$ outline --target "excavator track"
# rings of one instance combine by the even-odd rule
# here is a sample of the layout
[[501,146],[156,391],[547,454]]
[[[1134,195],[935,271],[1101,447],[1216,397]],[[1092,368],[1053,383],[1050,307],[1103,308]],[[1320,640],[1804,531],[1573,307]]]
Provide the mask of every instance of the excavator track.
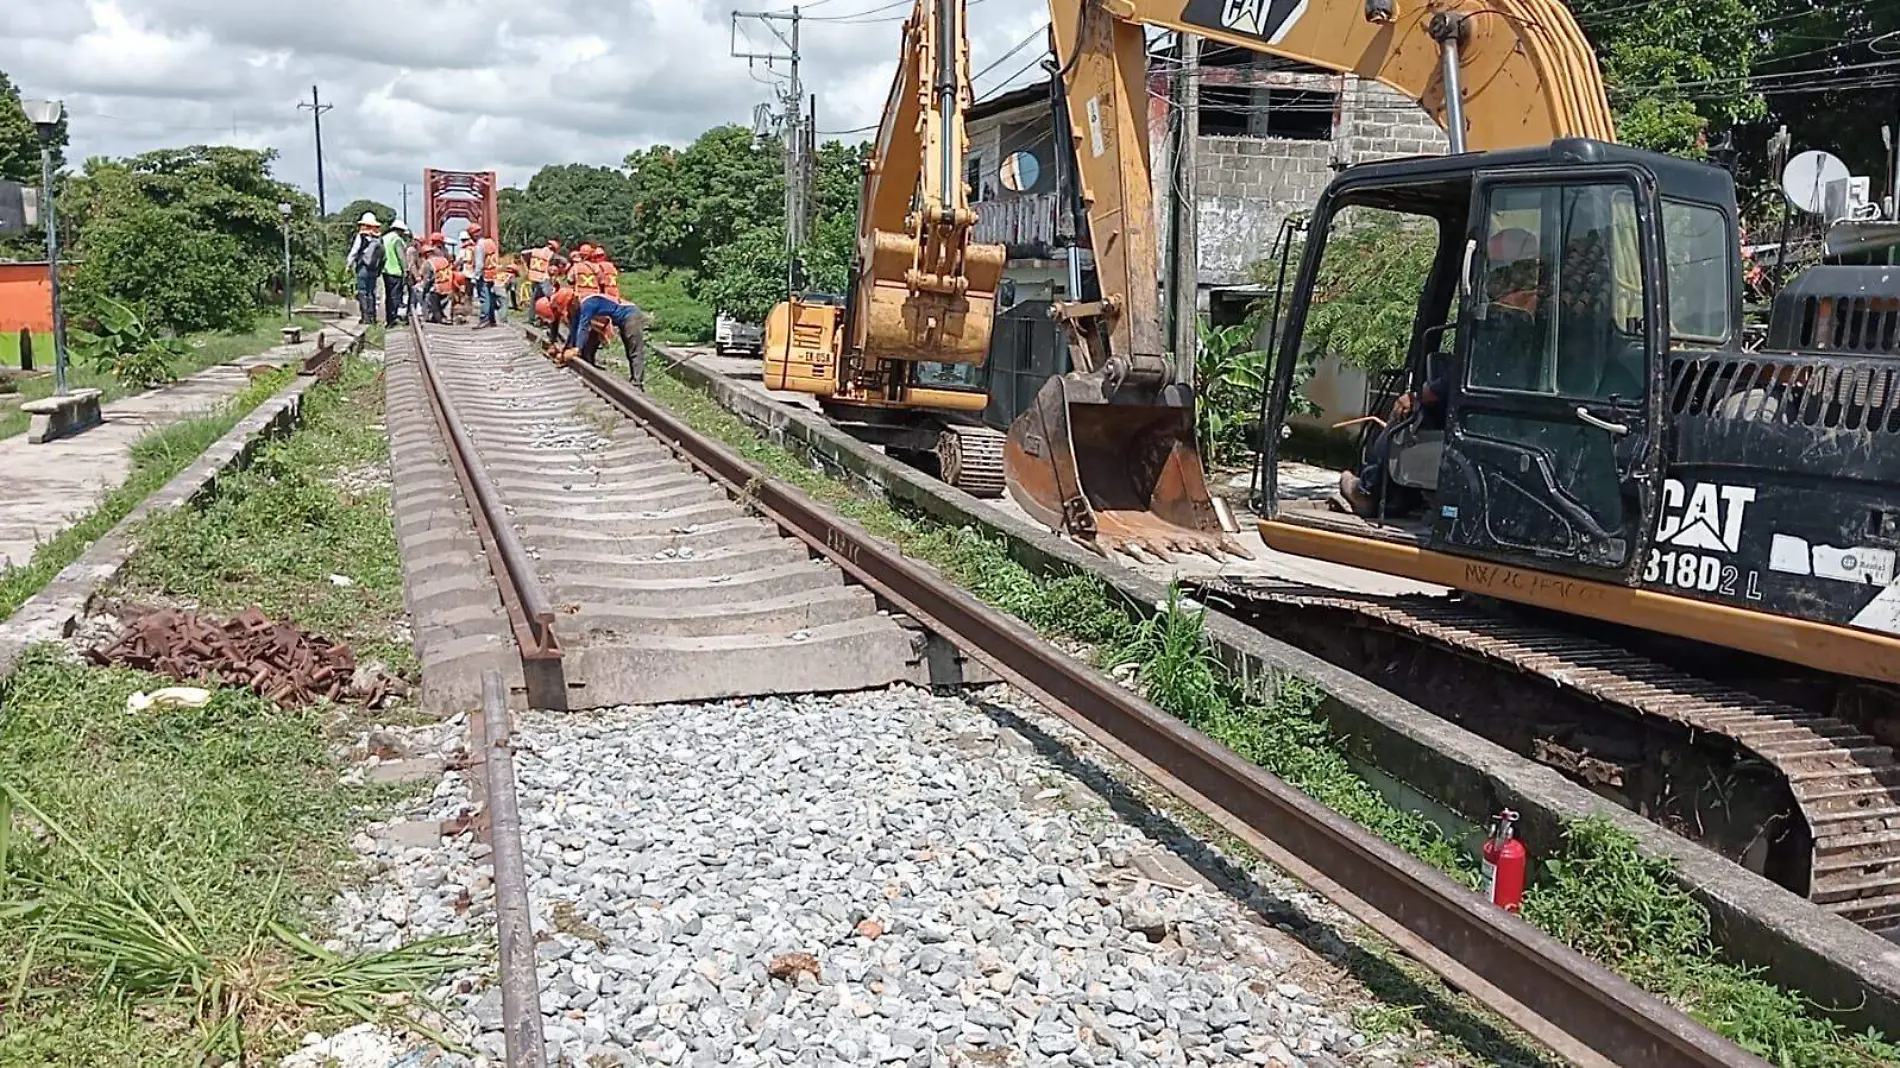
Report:
[[[1585,695],[1628,716],[1665,721],[1695,734],[1712,734],[1727,740],[1745,758],[1772,767],[1785,780],[1812,839],[1807,897],[1840,916],[1879,932],[1900,926],[1900,763],[1893,750],[1844,720],[1729,688],[1597,639],[1507,618],[1472,602],[1427,596],[1398,597],[1314,589],[1308,586],[1199,583],[1209,600],[1347,614],[1354,623],[1375,626]],[[1591,766],[1588,756],[1562,769],[1595,786],[1602,782],[1608,766]]]
[[943,481],[977,498],[997,498],[1003,494],[1005,486],[1004,435],[988,427],[969,425],[953,425],[945,428],[939,440],[937,451]]

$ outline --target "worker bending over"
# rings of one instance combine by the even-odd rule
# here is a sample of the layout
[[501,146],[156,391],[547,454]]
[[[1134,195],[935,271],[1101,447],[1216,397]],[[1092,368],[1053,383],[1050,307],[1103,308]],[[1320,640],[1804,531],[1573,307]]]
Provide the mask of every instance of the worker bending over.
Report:
[[610,329],[617,330],[627,355],[629,368],[628,379],[636,386],[643,387],[646,356],[644,337],[645,315],[636,304],[604,294],[598,294],[578,300],[568,322],[568,353],[598,367],[596,356]]

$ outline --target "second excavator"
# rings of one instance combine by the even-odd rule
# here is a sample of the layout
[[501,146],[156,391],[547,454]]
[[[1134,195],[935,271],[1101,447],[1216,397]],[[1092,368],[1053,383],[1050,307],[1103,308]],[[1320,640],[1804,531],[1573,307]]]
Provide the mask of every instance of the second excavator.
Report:
[[1002,434],[977,420],[988,401],[981,374],[989,349],[1006,249],[972,239],[977,217],[964,184],[965,112],[972,102],[963,0],[917,0],[904,28],[904,48],[864,175],[850,293],[843,299],[813,293],[781,303],[767,317],[763,377],[768,388],[815,394],[831,420],[854,435],[903,453],[933,454],[945,480],[977,496],[1000,496],[1003,489]]

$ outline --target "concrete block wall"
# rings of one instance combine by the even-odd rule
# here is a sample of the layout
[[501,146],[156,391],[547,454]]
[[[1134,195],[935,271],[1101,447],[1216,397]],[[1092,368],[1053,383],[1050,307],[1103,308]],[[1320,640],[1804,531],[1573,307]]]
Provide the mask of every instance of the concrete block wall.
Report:
[[1444,154],[1448,147],[1447,137],[1432,117],[1412,100],[1374,81],[1351,78],[1345,92],[1346,99],[1336,139],[1340,145],[1339,162],[1343,166],[1395,157]]

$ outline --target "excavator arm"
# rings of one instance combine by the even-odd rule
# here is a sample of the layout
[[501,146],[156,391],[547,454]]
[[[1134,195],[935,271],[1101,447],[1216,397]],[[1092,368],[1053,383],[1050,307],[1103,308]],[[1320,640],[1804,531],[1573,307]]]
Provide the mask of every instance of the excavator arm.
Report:
[[962,177],[968,142],[964,114],[972,103],[964,0],[917,0],[904,27],[903,48],[870,157],[865,163],[856,249],[847,308],[795,297],[774,310],[767,324],[765,381],[774,388],[802,390],[854,405],[982,407],[981,394],[939,395],[914,385],[911,366],[921,363],[981,365],[987,357],[1006,249],[972,240],[977,218]]
[[1009,492],[1033,517],[1101,550],[1239,552],[1221,531],[1195,445],[1192,383],[1177,381],[1164,342],[1147,119],[1148,90],[1145,27],[1161,28],[1378,81],[1420,103],[1449,133],[1453,151],[1529,146],[1571,136],[1612,139],[1612,122],[1594,55],[1561,0],[1050,0],[1052,34],[1076,163],[1077,191],[1086,212],[1100,299],[1059,304],[1055,314],[1068,326],[1073,373],[1053,378],[1011,429],[1004,453]]
[[865,174],[859,222],[859,263],[855,278],[850,350],[870,361],[940,362],[980,364],[986,360],[1005,251],[1001,246],[976,244],[971,237],[978,218],[962,178],[968,146],[964,115],[972,103],[964,0],[918,0],[905,27],[904,49]]

